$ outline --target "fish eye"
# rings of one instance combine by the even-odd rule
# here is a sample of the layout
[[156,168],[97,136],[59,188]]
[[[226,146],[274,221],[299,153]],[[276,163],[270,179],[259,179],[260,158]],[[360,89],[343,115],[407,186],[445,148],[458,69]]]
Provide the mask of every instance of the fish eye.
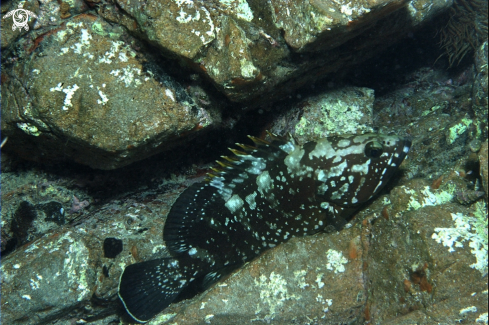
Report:
[[381,143],[374,141],[373,141],[366,144],[364,154],[369,158],[377,158],[381,156],[383,152],[383,147]]

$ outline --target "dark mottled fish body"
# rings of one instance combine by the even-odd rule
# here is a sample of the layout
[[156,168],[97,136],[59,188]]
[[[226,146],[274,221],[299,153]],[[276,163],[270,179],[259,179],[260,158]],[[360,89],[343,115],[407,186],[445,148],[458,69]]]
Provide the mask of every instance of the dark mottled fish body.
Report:
[[331,226],[339,230],[349,219],[356,208],[380,191],[400,165],[410,148],[410,141],[393,136],[367,134],[329,137],[299,146],[292,139],[273,136],[270,142],[251,137],[256,146],[239,145],[243,150],[231,150],[236,156],[225,157],[206,182],[195,184],[182,193],[173,206],[167,218],[163,233],[164,239],[173,257],[129,265],[121,277],[119,295],[129,313],[138,321],[147,321],[165,308],[189,285],[204,288],[263,252],[295,236],[311,235]]

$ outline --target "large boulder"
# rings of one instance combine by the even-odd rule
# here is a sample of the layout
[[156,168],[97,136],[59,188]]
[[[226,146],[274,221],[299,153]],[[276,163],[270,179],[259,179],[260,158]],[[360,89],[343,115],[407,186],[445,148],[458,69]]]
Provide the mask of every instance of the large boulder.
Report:
[[[12,30],[7,20],[2,26],[2,133],[10,138],[4,149],[24,158],[45,161],[69,159],[95,168],[114,169],[145,158],[172,147],[203,131],[220,119],[220,114],[226,107],[209,101],[208,90],[196,92],[190,76],[192,71],[202,75],[203,84],[212,84],[228,99],[252,108],[289,95],[300,87],[375,56],[406,33],[448,7],[450,3],[445,1],[407,1],[403,0],[353,1],[342,4],[336,1],[208,1],[122,1],[74,1],[68,2],[46,1],[24,6],[36,15],[28,20],[30,29]],[[2,7],[4,14],[18,8],[19,0]],[[178,69],[180,63],[186,70]]]

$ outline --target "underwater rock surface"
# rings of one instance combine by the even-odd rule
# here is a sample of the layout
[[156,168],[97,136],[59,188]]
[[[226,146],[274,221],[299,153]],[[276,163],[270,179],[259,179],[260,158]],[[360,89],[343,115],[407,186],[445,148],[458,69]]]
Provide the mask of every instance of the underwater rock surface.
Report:
[[[334,1],[170,1],[75,1],[58,3],[50,0],[25,6],[39,17],[29,19],[29,30],[11,30],[9,22],[2,23],[2,132],[10,139],[5,148],[27,159],[42,161],[71,160],[98,169],[112,169],[121,167],[168,149],[199,134],[215,123],[226,108],[208,99],[211,92],[207,89],[202,94],[192,91],[191,72],[202,76],[205,85],[213,84],[224,98],[253,108],[285,97],[297,89],[374,56],[397,41],[408,31],[429,20],[449,6],[450,2],[389,0],[375,1],[350,1],[344,4]],[[1,8],[4,13],[17,8],[19,1],[13,1]]]
[[282,133],[289,132],[298,142],[302,144],[308,141],[313,141],[321,138],[344,133],[359,134],[373,132],[373,106],[375,98],[374,94],[374,90],[364,87],[344,87],[337,89],[332,89],[315,96],[310,96],[300,101],[291,109],[284,109],[285,113],[278,116],[270,127],[271,132]]
[[[472,92],[473,104],[473,108],[476,118],[482,121],[487,117],[489,112],[488,107],[489,106],[488,99],[489,91],[488,70],[489,70],[488,66],[489,44],[487,40],[478,48],[475,54],[475,65],[476,75],[474,81]],[[484,135],[487,137],[487,134]]]
[[81,14],[46,34],[40,35],[28,50],[31,54],[27,60],[14,62],[6,74],[6,80],[2,85],[2,131],[11,138],[17,154],[28,159],[43,161],[70,159],[93,168],[112,169],[130,164],[176,145],[183,134],[188,136],[211,123],[210,118],[202,108],[197,107],[190,96],[183,90],[182,86],[167,75],[148,66],[146,58],[131,47],[136,42],[120,27],[114,27],[95,15]]
[[[252,319],[259,323],[279,324],[296,321],[326,324],[342,322],[358,323],[368,320],[376,324],[398,324],[465,321],[472,322],[483,321],[487,311],[487,233],[487,209],[480,197],[470,200],[471,193],[479,189],[475,180],[478,170],[469,170],[466,166],[475,166],[471,146],[476,123],[468,123],[463,111],[449,116],[442,107],[425,111],[432,104],[425,99],[439,94],[439,88],[417,85],[416,97],[408,116],[394,122],[397,133],[414,133],[412,152],[401,166],[401,174],[384,193],[359,212],[348,227],[342,231],[296,239],[272,249],[194,298],[172,304],[149,324],[173,323],[194,324],[209,322],[216,324],[243,323]],[[126,265],[169,255],[161,236],[165,217],[178,194],[190,183],[185,177],[172,178],[156,189],[142,189],[94,206],[98,194],[92,197],[82,196],[83,187],[74,191],[64,186],[68,177],[55,184],[30,185],[43,179],[27,178],[30,187],[15,191],[9,186],[11,177],[7,173],[3,187],[9,190],[2,198],[5,205],[2,210],[3,232],[12,228],[10,215],[22,201],[59,201],[68,211],[70,192],[93,203],[84,210],[66,213],[65,218],[69,224],[47,229],[44,234],[37,228],[26,244],[3,258],[2,308],[4,321],[22,324],[37,324],[47,321],[67,322],[84,320],[104,324],[125,319],[123,309],[117,297],[117,288],[120,275]],[[122,241],[122,250],[107,258],[107,241]],[[392,113],[378,107],[373,119],[393,120]],[[297,130],[301,119],[285,119],[290,123],[280,122],[285,130]],[[327,132],[327,126],[316,121],[313,128]],[[483,148],[477,160],[482,165],[487,158]],[[322,112],[320,106],[310,106],[310,114]],[[423,81],[429,72],[423,71],[418,77]],[[411,125],[410,120],[417,120],[416,126]],[[383,106],[380,97],[376,104]],[[52,296],[64,299],[46,299]]]
[[[386,65],[402,81],[382,94],[367,82],[359,86],[323,85],[326,91],[311,96],[293,91],[354,61],[358,63],[398,38],[396,27],[404,27],[406,17],[414,18],[407,26],[424,21],[451,3],[427,1],[370,2],[373,14],[351,9],[351,22],[347,20],[351,7],[336,8],[340,33],[337,40],[354,37],[333,49],[335,36],[326,29],[304,30],[291,24],[279,28],[273,18],[280,14],[284,21],[300,22],[306,10],[320,11],[320,1],[310,1],[288,18],[283,2],[271,1],[266,5],[281,4],[276,10],[259,7],[260,1],[160,1],[174,11],[157,8],[158,3],[128,2],[84,1],[59,2],[55,1],[26,2],[23,7],[37,13],[38,19],[30,19],[29,31],[11,30],[11,20],[2,20],[2,132],[10,138],[2,149],[2,300],[2,321],[6,324],[130,324],[117,294],[120,273],[128,264],[168,256],[162,234],[166,215],[177,196],[187,187],[202,178],[222,152],[202,155],[216,144],[224,148],[238,141],[220,128],[219,136],[207,137],[215,126],[246,134],[236,116],[219,119],[226,108],[235,109],[252,124],[268,118],[267,125],[253,135],[271,128],[278,133],[290,132],[302,141],[337,131],[339,126],[360,130],[369,129],[412,137],[413,145],[398,174],[381,194],[357,213],[348,229],[294,240],[274,248],[194,298],[173,304],[149,324],[215,324],[244,323],[279,324],[295,321],[310,324],[378,324],[487,323],[487,42],[477,51],[475,64],[449,75],[431,64],[405,75]],[[183,78],[174,70],[197,71],[236,103],[223,105],[203,84],[202,78]],[[60,158],[107,170],[131,164],[113,171],[84,169],[78,166],[27,164],[15,158],[28,155],[42,162]],[[262,105],[263,114],[246,115],[245,110],[273,98],[286,99],[276,107]],[[214,39],[201,34],[209,29],[207,11],[214,23]],[[176,149],[140,162],[133,162],[176,145]],[[18,0],[2,5],[2,15],[18,6]],[[64,116],[85,116],[83,128]],[[125,137],[138,120],[146,127]],[[179,18],[179,34],[168,27]],[[195,142],[178,146],[193,136]],[[393,31],[380,38],[378,31]],[[179,41],[164,43],[166,37]],[[336,110],[329,109],[337,98]],[[200,23],[188,19],[200,16]]]
[[488,141],[486,141],[482,146],[480,152],[479,151],[480,172],[482,185],[486,194],[486,199],[489,192],[488,190],[489,182],[489,178],[488,171],[489,167],[488,150]]
[[[339,232],[294,239],[269,251],[194,298],[173,304],[148,324],[160,324],[165,320],[180,324],[198,324],[209,320],[213,324],[244,323],[253,319],[259,323],[283,324],[295,321],[326,324],[345,322],[356,323],[369,319],[376,324],[403,321],[450,322],[456,318],[473,322],[487,311],[487,262],[487,236],[484,244],[483,234],[486,214],[483,201],[470,206],[451,203],[454,193],[463,186],[464,180],[459,176],[454,176],[434,191],[427,181],[416,179],[403,182],[375,200],[354,219],[352,226]],[[161,234],[166,214],[180,189],[150,197],[141,204],[142,196],[105,205],[75,225],[62,227],[20,248],[2,260],[2,303],[3,321],[7,323],[38,324],[48,321],[91,321],[122,311],[117,295],[119,276],[127,264],[168,255]],[[123,250],[114,257],[106,257],[104,251],[106,238],[122,240]],[[472,312],[459,314],[463,309],[472,306]]]
[[[165,321],[181,324],[246,322],[252,319],[262,323],[280,324],[286,321],[333,324],[343,321],[356,323],[368,320],[376,324],[400,324],[460,321],[481,322],[487,314],[487,230],[487,208],[480,195],[479,166],[487,166],[487,141],[481,146],[477,144],[480,125],[468,116],[471,87],[456,82],[449,85],[431,69],[422,69],[414,72],[410,82],[399,89],[375,100],[370,114],[371,97],[369,89],[349,87],[330,91],[320,96],[307,98],[287,108],[291,116],[278,116],[274,125],[286,132],[301,131],[300,111],[312,123],[307,137],[329,132],[321,103],[337,100],[339,109],[361,103],[365,120],[351,119],[347,113],[339,124],[350,121],[354,128],[373,127],[379,122],[383,133],[412,134],[414,146],[400,168],[401,172],[388,189],[357,214],[350,227],[338,233],[322,234],[307,238],[298,238],[272,249],[195,298],[172,304],[149,324],[159,324]],[[168,256],[162,233],[166,215],[178,194],[191,183],[203,179],[199,168],[183,176],[162,179],[153,172],[162,168],[160,161],[153,166],[139,166],[149,175],[128,168],[124,177],[89,171],[66,172],[61,176],[51,172],[27,171],[17,174],[3,172],[2,178],[2,254],[5,239],[18,238],[18,247],[6,248],[2,261],[2,316],[5,323],[38,324],[50,321],[62,322],[93,321],[96,325],[128,320],[117,296],[118,280],[125,266],[137,262]],[[129,177],[143,180],[157,177],[156,186],[141,185],[137,188],[125,183]],[[127,188],[122,193],[103,196],[104,187]],[[116,253],[108,254],[107,241],[117,242]],[[488,174],[481,168],[482,181]],[[27,230],[18,232],[20,223]]]

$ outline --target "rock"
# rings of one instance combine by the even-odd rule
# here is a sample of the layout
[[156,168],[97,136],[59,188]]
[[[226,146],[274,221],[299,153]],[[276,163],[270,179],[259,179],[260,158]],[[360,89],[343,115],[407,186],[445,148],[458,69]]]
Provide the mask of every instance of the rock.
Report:
[[[49,232],[42,237],[30,242],[3,259],[2,268],[2,321],[6,323],[37,324],[55,320],[66,321],[95,318],[114,312],[118,305],[117,291],[119,278],[124,265],[133,263],[142,259],[149,259],[157,257],[164,253],[164,246],[161,232],[163,219],[159,216],[167,214],[169,205],[160,201],[163,196],[147,204],[135,204],[130,201],[107,205],[88,219],[83,218],[77,222],[76,226],[63,226]],[[122,252],[117,248],[117,254],[107,257],[107,241],[116,241],[118,245],[122,242]],[[165,196],[172,201],[174,196]]]
[[[113,27],[95,15],[83,14],[76,17],[36,39],[28,51],[32,53],[28,61],[17,61],[5,74],[6,80],[2,88],[7,93],[2,96],[3,110],[2,128],[5,135],[10,136],[9,147],[19,156],[40,161],[64,160],[68,157],[76,162],[100,169],[114,169],[145,158],[176,145],[183,137],[188,136],[211,124],[211,120],[206,111],[198,107],[182,87],[160,69],[153,69],[145,57],[135,51],[131,46],[137,44],[119,27]],[[126,42],[120,41],[124,37]]]
[[[371,236],[368,247],[368,277],[375,291],[369,291],[369,309],[373,323],[392,324],[440,321],[444,323],[451,323],[458,318],[471,322],[488,310],[482,303],[484,299],[482,288],[487,283],[483,277],[488,268],[484,256],[487,251],[487,235],[482,228],[486,214],[480,212],[485,203],[475,204],[470,209],[450,202],[453,197],[454,188],[447,184],[438,190],[432,190],[429,186],[416,179],[392,190],[390,197],[392,205],[387,206],[389,221],[377,221],[369,231]],[[465,314],[461,312],[465,307],[475,306],[476,311]],[[471,227],[468,233],[465,227]],[[388,229],[383,230],[383,223]],[[478,217],[472,217],[472,213]]]
[[[75,1],[68,2],[45,1],[29,7],[39,18],[30,21],[31,31],[14,32],[2,25],[2,47],[5,62],[10,62],[2,71],[2,129],[10,140],[5,148],[19,156],[40,161],[67,159],[101,169],[114,169],[155,154],[188,140],[213,123],[212,114],[218,120],[224,107],[217,106],[215,115],[200,107],[210,105],[208,101],[195,103],[187,92],[189,85],[178,82],[169,73],[177,63],[185,67],[183,81],[190,69],[202,75],[230,100],[254,108],[285,97],[299,88],[334,74],[339,70],[359,64],[391,45],[407,32],[427,21],[450,5],[445,1],[414,1],[386,0],[371,2],[354,1],[341,5],[333,1],[289,1],[275,0],[263,4],[259,1],[179,1],[161,0],[148,3],[144,1]],[[10,9],[20,2],[13,1]]]
[[[252,1],[239,1],[239,6],[220,1],[215,7],[207,6],[213,17],[219,11],[230,15],[236,25],[236,29],[228,27],[227,18],[216,19],[215,25],[224,27],[216,30],[216,45],[196,60],[197,69],[203,70],[216,84],[217,88],[233,101],[240,102],[244,101],[253,106],[267,103],[272,99],[281,99],[298,88],[330,75],[343,67],[360,62],[374,55],[388,44],[394,41],[395,36],[429,18],[445,8],[446,4],[440,1],[426,7],[423,0],[410,7],[414,10],[405,10],[406,1],[381,1],[370,4],[355,1],[345,5],[340,5],[332,1],[327,3],[316,1],[309,2],[297,1],[292,2],[277,0],[264,4]],[[359,37],[368,30],[370,36],[366,38]]]
[[[472,90],[473,108],[476,118],[481,121],[487,120],[489,103],[488,102],[488,96],[489,92],[488,87],[488,61],[489,45],[487,39],[475,53],[475,64],[476,74],[474,80]],[[484,138],[487,138],[488,134],[488,128],[487,124],[481,126]]]
[[[482,276],[487,272],[487,261],[483,258],[487,252],[487,232],[484,238],[483,225],[476,223],[487,217],[479,206],[468,208],[450,203],[449,194],[443,189],[431,192],[425,183],[414,180],[405,185],[394,188],[391,194],[377,199],[370,205],[369,212],[360,213],[364,221],[338,233],[298,238],[271,250],[201,295],[189,300],[172,305],[148,324],[160,324],[164,319],[181,324],[196,324],[206,320],[216,324],[240,323],[250,319],[264,323],[279,324],[304,321],[309,323],[336,324],[347,321],[353,323],[369,320],[374,324],[407,324],[422,320],[429,322],[441,319],[448,324],[459,318],[473,323],[487,311],[484,292],[487,282]],[[342,272],[332,267],[327,254],[332,251],[338,252]],[[464,230],[468,223],[474,227],[469,233]],[[383,212],[384,208],[388,211],[387,218]],[[472,307],[469,312],[464,312],[465,308]],[[419,205],[411,203],[420,201]],[[470,217],[474,213],[477,217]]]
[[205,46],[214,40],[216,31],[215,23],[208,9],[203,6],[198,2],[190,1],[176,1],[164,0],[156,1],[143,5],[141,1],[124,1],[116,1],[121,9],[134,18],[136,22],[149,41],[154,42],[173,55],[183,58],[192,59],[203,50]]
[[[368,209],[358,213],[353,225],[339,232],[294,239],[269,251],[194,298],[172,304],[148,324],[158,324],[170,320],[179,324],[195,324],[210,321],[215,324],[241,323],[252,319],[261,323],[280,324],[300,321],[327,324],[368,320],[376,324],[394,324],[439,319],[449,323],[462,318],[471,323],[487,312],[486,290],[487,254],[486,206],[481,201],[469,207],[450,202],[459,185],[449,181],[434,191],[427,182],[417,179],[395,187],[372,202]],[[179,190],[153,195],[139,194],[121,201],[107,203],[72,226],[65,225],[22,247],[3,259],[2,309],[4,323],[37,324],[50,320],[71,321],[99,319],[120,310],[117,294],[118,280],[125,265],[168,255],[161,235],[166,215]],[[116,253],[108,254],[108,242],[117,243]]]
[[479,153],[480,174],[483,188],[486,194],[486,199],[489,193],[488,188],[489,183],[488,178],[488,141],[486,140],[481,149]]
[[[430,68],[423,68],[414,72],[408,77],[410,81],[397,89],[383,96],[376,98],[374,105],[374,126],[379,128],[380,133],[390,132],[394,128],[397,134],[405,134],[413,139],[412,149],[409,153],[409,159],[405,160],[406,171],[410,178],[422,178],[434,180],[444,174],[448,174],[454,170],[458,172],[467,172],[471,170],[465,166],[470,164],[459,162],[462,156],[466,162],[473,161],[471,143],[476,142],[479,133],[478,120],[473,118],[472,101],[470,97],[471,89],[464,83],[452,83],[448,76]],[[465,73],[472,75],[472,68]],[[457,109],[453,109],[451,105],[456,105]]]
[[343,322],[347,319],[353,322],[358,321],[362,318],[362,309],[358,307],[366,301],[366,293],[362,273],[361,250],[353,260],[348,257],[349,245],[360,245],[360,229],[351,229],[336,234],[316,236],[300,239],[294,239],[287,243],[267,252],[256,261],[249,264],[197,298],[185,303],[180,303],[169,309],[157,319],[153,320],[149,324],[157,324],[163,319],[175,313],[177,315],[171,321],[184,324],[194,324],[206,319],[216,324],[234,324],[246,322],[252,319],[260,323],[280,324],[299,322],[314,322],[329,324]]
[[22,324],[36,324],[52,319],[54,315],[66,313],[68,310],[83,309],[83,305],[90,299],[95,284],[96,270],[89,267],[91,262],[89,249],[78,233],[67,230],[36,241],[17,251],[23,257],[5,260],[2,267],[3,279],[3,297],[7,297],[2,304],[3,322],[13,323],[23,318]]
[[[274,130],[304,133],[303,141],[348,127],[350,132],[375,127],[382,132],[413,136],[413,148],[386,190],[358,212],[349,226],[343,231],[296,239],[272,249],[197,296],[171,305],[149,324],[173,323],[184,324],[224,324],[249,322],[279,324],[294,322],[326,324],[351,323],[391,324],[436,323],[482,323],[487,317],[487,211],[485,201],[458,201],[456,196],[476,187],[475,173],[468,173],[477,156],[479,131],[488,118],[474,113],[466,87],[433,77],[436,73],[428,68],[394,91],[374,101],[371,89],[350,87],[306,97],[275,120]],[[208,76],[227,97],[250,105],[268,100],[265,95],[288,98],[297,87],[311,82],[350,62],[370,56],[394,40],[409,16],[416,24],[446,4],[422,1],[406,3],[394,2],[379,9],[384,15],[369,29],[354,22],[368,19],[352,8],[352,22],[341,21],[339,43],[351,27],[355,34],[364,28],[378,48],[368,48],[369,41],[356,42],[355,36],[335,49],[322,48],[335,42],[327,37],[327,28],[315,31],[288,28],[283,37],[271,18],[287,7],[268,10],[254,1],[210,2],[177,1],[171,4],[172,16],[162,10],[153,18],[141,2],[140,18],[136,7],[122,1],[116,5],[99,1],[98,11],[80,15],[75,7],[60,25],[45,25],[19,36],[1,37],[7,53],[2,70],[2,130],[10,136],[1,157],[9,144],[22,154],[53,160],[66,145],[66,156],[89,163],[99,154],[101,168],[113,168],[147,156],[178,141],[185,140],[213,121],[185,94],[191,89],[206,103],[205,87],[180,85],[159,66],[138,38],[148,40],[160,50],[163,32],[150,25],[166,26],[178,17],[196,17],[208,10],[215,25],[215,39],[206,45],[194,38],[189,21],[179,40],[195,42],[194,53],[183,53],[184,45],[173,44],[172,54],[180,61]],[[119,276],[126,265],[169,255],[162,237],[165,217],[177,195],[192,182],[203,179],[212,159],[193,154],[208,138],[197,144],[181,149],[189,158],[185,164],[171,152],[166,165],[149,160],[111,172],[54,166],[47,170],[39,165],[20,164],[10,157],[2,168],[2,317],[5,324],[83,323],[106,324],[131,322],[117,296]],[[163,120],[177,130],[174,137],[165,135],[172,130],[149,128],[151,143],[140,140],[140,154],[122,162],[116,151],[100,153],[83,129],[96,134],[101,127],[126,133],[128,112],[150,122]],[[332,129],[324,126],[333,112],[324,108],[334,103],[333,99],[340,99],[336,112],[347,113],[346,107],[358,106],[356,119],[338,119]],[[131,66],[141,70],[141,77],[135,73],[129,86],[110,72]],[[89,127],[76,130],[76,119],[64,120],[62,115],[81,114],[80,106],[96,120],[79,120]],[[106,150],[125,142],[110,132],[97,143]],[[487,143],[484,139],[479,156],[482,176],[487,175]],[[94,108],[106,109],[115,101],[126,105],[110,106],[117,119],[102,119]],[[160,111],[148,105],[155,100],[167,103]],[[219,69],[210,73],[205,60],[212,59]],[[297,36],[306,35],[292,47],[291,35],[297,31]],[[110,69],[94,59],[112,60]],[[61,142],[61,135],[70,134],[69,143]],[[245,70],[236,55],[243,52]],[[134,97],[145,103],[144,107],[130,101]],[[74,148],[90,156],[79,158]],[[302,7],[319,6],[316,0]],[[180,100],[173,102],[166,90]],[[100,90],[108,99],[104,106]],[[349,52],[359,46],[366,50]],[[88,38],[91,47],[81,42]],[[72,91],[71,103],[65,100]],[[160,142],[155,151],[149,147]]]
[[293,108],[286,110],[286,113],[276,118],[270,128],[273,133],[284,135],[288,132],[301,144],[321,138],[339,134],[355,134],[368,133],[373,131],[373,113],[374,93],[373,89],[358,87],[344,87],[339,89],[331,90],[315,96],[309,96],[305,99],[297,103],[292,104]]
[[[219,48],[210,48],[205,58],[203,58],[200,64],[207,74],[217,86],[222,91],[233,101],[243,101],[248,99],[251,92],[259,91],[265,79],[260,67],[266,64],[275,64],[270,62],[260,62],[255,59],[256,53],[250,45],[250,41],[244,28],[231,18],[222,18],[222,30],[217,36],[217,42],[222,46]],[[266,57],[262,57],[263,60],[269,61],[268,56],[284,57],[287,52],[285,49],[273,48],[266,52]],[[264,49],[259,53],[265,53]]]

